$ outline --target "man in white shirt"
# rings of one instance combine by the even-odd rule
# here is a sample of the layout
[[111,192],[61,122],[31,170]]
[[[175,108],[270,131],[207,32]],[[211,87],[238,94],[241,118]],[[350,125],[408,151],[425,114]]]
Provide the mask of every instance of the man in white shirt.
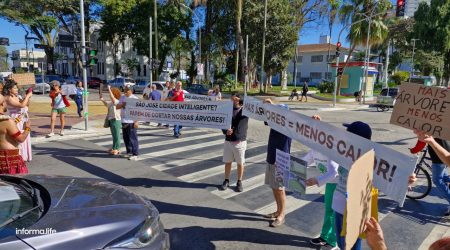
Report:
[[132,92],[130,85],[125,85],[124,93],[119,100],[119,104],[115,107],[118,109],[121,109],[122,125],[122,130],[123,138],[126,148],[126,152],[125,156],[130,160],[138,160],[138,152],[139,148],[137,134],[137,122],[132,120],[127,119],[125,118],[126,104],[126,98],[131,98],[138,99]]

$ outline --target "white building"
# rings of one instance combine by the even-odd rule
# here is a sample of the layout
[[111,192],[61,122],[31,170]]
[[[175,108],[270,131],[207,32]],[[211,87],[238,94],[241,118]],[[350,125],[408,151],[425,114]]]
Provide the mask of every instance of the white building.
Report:
[[431,0],[406,0],[405,7],[405,17],[413,17],[415,12],[416,12],[418,8],[420,3],[423,2],[427,2],[425,3],[430,4]]
[[[299,84],[305,81],[312,85],[316,85],[325,79],[331,79],[331,75],[332,68],[328,66],[328,62],[333,62],[336,58],[336,45],[327,43],[320,43],[318,44],[314,44],[298,45],[297,70],[296,83]],[[340,63],[346,60],[348,56],[348,48],[341,47],[340,52]],[[287,69],[288,75],[293,75],[294,71],[294,59],[290,61]],[[330,46],[330,57],[327,61],[328,55],[329,44]],[[321,41],[328,42],[328,39],[321,38]],[[291,85],[294,80],[292,76],[292,81],[287,83]]]
[[16,69],[21,68],[26,70],[28,67],[40,70],[44,62],[45,65],[45,52],[43,51],[28,50],[28,58],[27,55],[27,50],[25,49],[19,49],[21,50],[16,50],[12,51],[12,55],[13,67]]

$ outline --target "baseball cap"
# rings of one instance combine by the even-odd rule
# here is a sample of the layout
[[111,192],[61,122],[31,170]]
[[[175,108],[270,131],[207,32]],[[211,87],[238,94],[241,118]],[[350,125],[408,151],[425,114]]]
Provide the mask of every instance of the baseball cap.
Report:
[[349,124],[344,122],[343,126],[347,127],[347,131],[360,136],[367,139],[371,140],[372,132],[372,131],[369,125],[365,123],[360,121],[357,121],[355,122]]

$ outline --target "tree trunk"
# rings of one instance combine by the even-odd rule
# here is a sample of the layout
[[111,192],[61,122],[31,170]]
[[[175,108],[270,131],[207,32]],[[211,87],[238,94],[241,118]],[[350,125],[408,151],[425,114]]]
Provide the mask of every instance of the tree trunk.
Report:
[[287,90],[287,70],[283,70],[282,73],[282,78],[281,82],[282,90]]
[[[242,82],[246,81],[245,80],[245,75],[243,74],[244,70],[245,62],[245,52],[244,43],[242,35],[241,23],[242,15],[243,0],[236,0],[236,43],[239,48],[239,56],[241,68],[241,77],[238,79]],[[237,74],[236,77],[238,77]]]
[[[45,51],[47,63],[47,74],[54,75],[55,73],[54,53],[54,47],[46,47]],[[49,66],[51,65],[51,70],[49,70]]]

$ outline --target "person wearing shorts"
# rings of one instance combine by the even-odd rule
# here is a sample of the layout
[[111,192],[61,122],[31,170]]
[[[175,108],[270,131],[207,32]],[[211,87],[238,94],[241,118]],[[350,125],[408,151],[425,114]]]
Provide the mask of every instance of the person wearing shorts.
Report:
[[[277,175],[275,160],[276,162],[276,149],[280,150],[286,153],[290,153],[292,139],[271,128],[269,136],[267,150],[267,155],[266,159],[267,165],[265,175],[265,183],[271,187],[277,207],[277,211],[263,216],[272,220],[270,227],[276,227],[281,226],[285,221],[285,209],[286,197],[284,184],[282,175]],[[272,99],[267,99],[263,102],[273,104]],[[279,105],[282,107],[288,109],[287,105]]]
[[52,89],[50,93],[50,96],[52,100],[51,121],[51,125],[50,123],[51,132],[46,137],[50,137],[54,135],[54,129],[57,115],[61,116],[60,117],[60,125],[61,123],[60,135],[63,136],[64,134],[65,119],[65,115],[67,111],[67,109],[66,105],[64,101],[64,97],[61,92],[61,87],[59,81],[55,80],[51,82]]
[[242,109],[243,101],[238,94],[234,94],[230,97],[234,104],[232,122],[231,128],[227,130],[222,130],[226,137],[225,138],[223,156],[223,161],[225,164],[225,179],[220,189],[225,191],[229,186],[229,181],[231,170],[232,163],[234,160],[237,164],[237,174],[238,178],[236,186],[236,192],[242,192],[243,190],[242,181],[244,169],[245,157],[245,151],[247,147],[247,143],[248,117],[242,115]]

